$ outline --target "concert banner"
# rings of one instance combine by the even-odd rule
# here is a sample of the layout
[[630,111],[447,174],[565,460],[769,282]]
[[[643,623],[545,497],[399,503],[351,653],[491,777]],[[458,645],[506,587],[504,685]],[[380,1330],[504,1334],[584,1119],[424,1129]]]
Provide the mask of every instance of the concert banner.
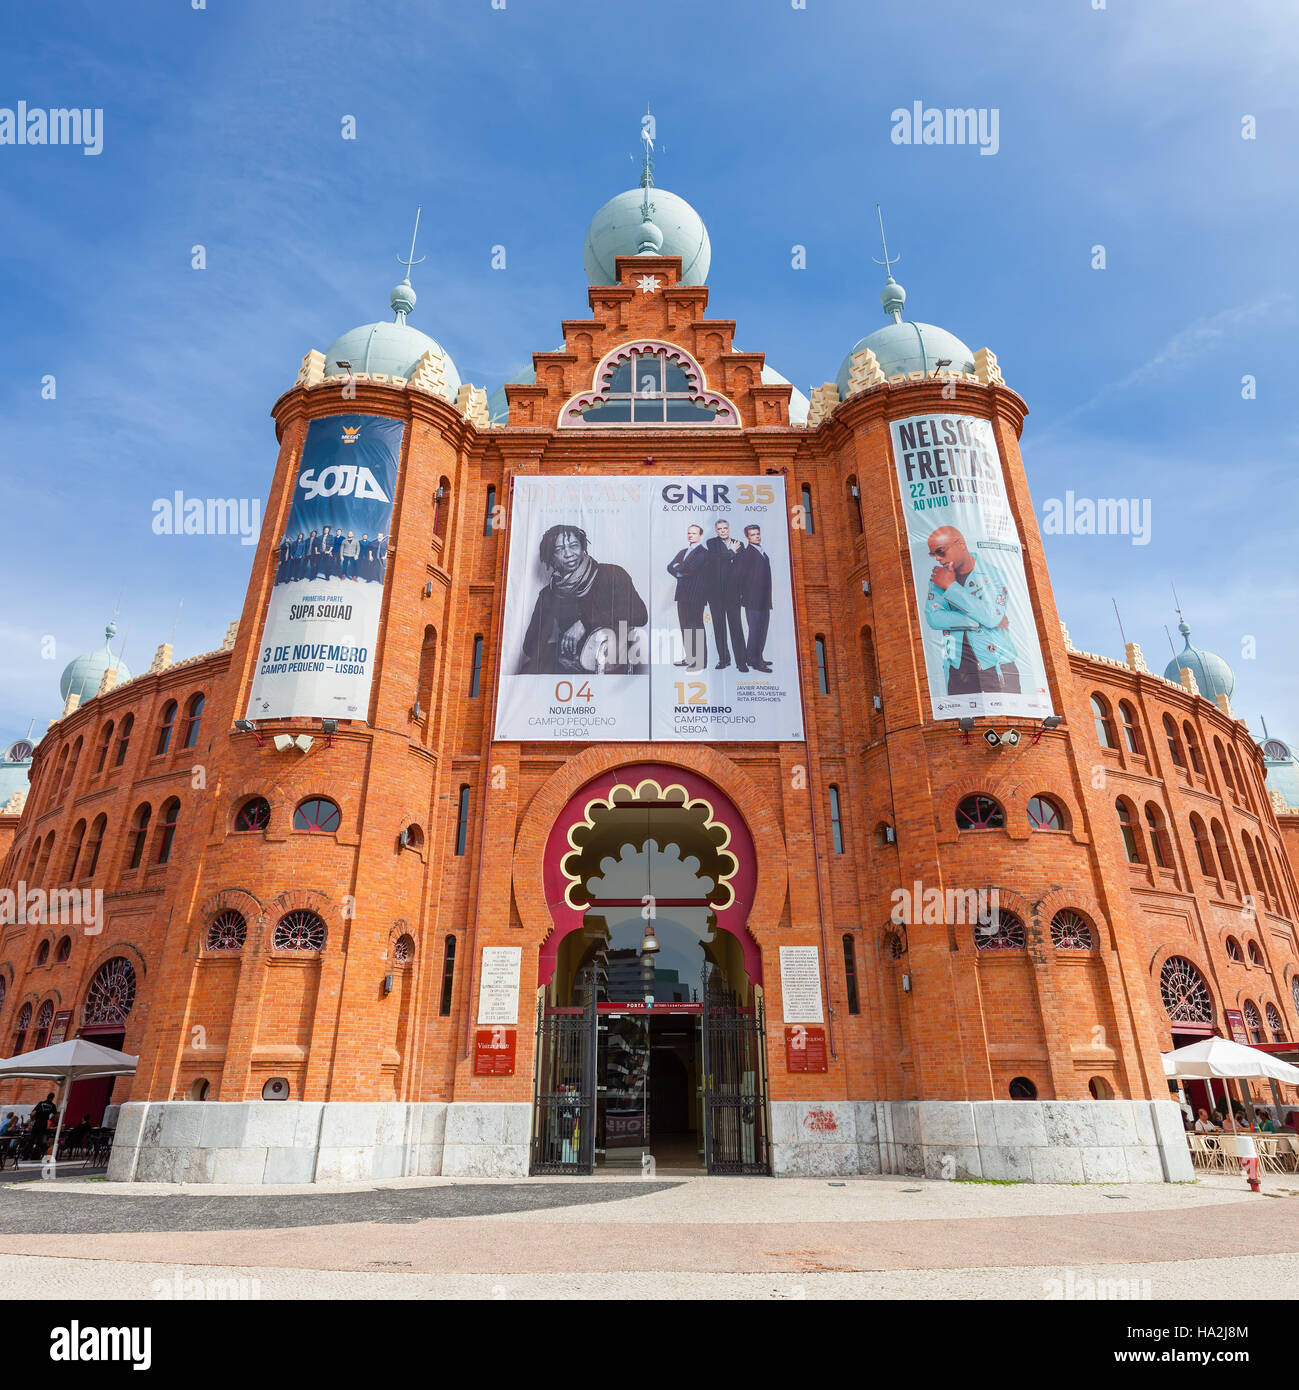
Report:
[[1022,546],[1006,492],[1003,471],[990,421],[957,413],[912,416],[891,423],[894,458],[907,529],[933,719],[981,715],[1040,718],[1053,713],[1032,604],[1028,594]]
[[799,741],[803,735],[783,478],[637,477],[515,479],[511,509],[509,558],[495,737],[502,740],[609,741]]
[[247,712],[247,718],[328,717],[347,720],[367,718],[374,667],[374,657],[388,558],[388,540],[403,439],[404,423],[384,417],[355,414],[324,417],[309,423],[287,525],[276,550],[276,570]]

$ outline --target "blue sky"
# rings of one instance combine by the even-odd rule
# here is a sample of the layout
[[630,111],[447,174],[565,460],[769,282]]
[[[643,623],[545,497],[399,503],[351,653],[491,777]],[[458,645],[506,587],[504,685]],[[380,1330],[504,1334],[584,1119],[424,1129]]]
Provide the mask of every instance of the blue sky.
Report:
[[[581,0],[244,4],[141,0],[131,5],[55,4],[9,11],[0,103],[103,108],[104,152],[0,145],[1,446],[10,603],[1,621],[0,740],[58,713],[57,675],[72,656],[97,645],[120,592],[126,663],[141,671],[175,626],[177,658],[215,648],[240,609],[253,551],[235,539],[154,536],[152,501],[173,494],[264,498],[277,453],[269,407],[292,384],[303,353],[387,312],[417,201],[424,205],[414,324],[443,343],[465,380],[493,389],[587,310],[580,248],[589,216],[612,194],[634,184],[639,115],[652,101],[662,146],[656,179],[698,207],[713,239],[710,309],[803,390],[832,378],[854,341],[881,324],[874,202],[882,202],[909,314],[997,352],[1007,381],[1031,406],[1022,446],[1037,507],[1061,496],[1150,498],[1152,538],[1046,536],[1057,601],[1077,647],[1122,655],[1111,597],[1153,667],[1168,660],[1174,582],[1197,641],[1227,656],[1237,671],[1236,712],[1299,742],[1296,570],[1275,558],[1294,550],[1296,426],[1290,357],[1299,311],[1295,273],[1299,24],[1271,0],[1106,0],[884,6],[853,0],[661,0],[644,8]],[[892,144],[890,112],[914,103],[998,110],[1000,150]],[[507,247],[507,270],[490,268],[493,245]],[[340,138],[342,116],[356,117],[357,140]],[[791,269],[793,245],[807,247],[807,269]],[[192,245],[206,247],[207,269],[191,269]],[[1243,375],[1257,378],[1257,399],[1241,399]],[[1090,268],[1099,242],[1108,268]]]

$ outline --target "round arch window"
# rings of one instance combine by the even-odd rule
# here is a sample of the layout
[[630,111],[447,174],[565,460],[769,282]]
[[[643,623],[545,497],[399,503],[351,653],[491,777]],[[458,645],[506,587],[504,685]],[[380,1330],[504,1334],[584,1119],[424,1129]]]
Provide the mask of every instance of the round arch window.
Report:
[[1061,909],[1052,918],[1050,928],[1052,943],[1057,949],[1089,951],[1095,949],[1095,936],[1089,920],[1081,913],[1074,909]]
[[403,933],[396,941],[393,951],[393,961],[398,964],[407,964],[412,961],[415,953],[415,944],[412,936],[408,933]]
[[341,818],[338,805],[331,800],[324,798],[313,798],[301,803],[294,812],[293,826],[295,830],[312,832],[331,833],[338,830]]
[[273,945],[276,950],[307,952],[318,952],[324,949],[326,937],[326,924],[316,913],[300,908],[288,913],[280,919],[274,930]]
[[1089,1081],[1089,1091],[1094,1100],[1108,1100],[1114,1097],[1114,1089],[1104,1077],[1094,1076]]
[[1170,956],[1163,964],[1160,974],[1160,992],[1167,1016],[1173,1022],[1213,1023],[1212,997],[1203,976],[1193,963],[1181,956]]
[[998,950],[1023,950],[1026,943],[1024,922],[1016,914],[1004,909],[999,909],[991,922],[977,924],[974,933],[976,948],[981,951]]
[[1257,942],[1251,939],[1247,944],[1247,952],[1250,963],[1255,965],[1262,966],[1264,962]]
[[247,923],[243,914],[233,909],[226,909],[216,915],[208,925],[205,940],[205,947],[208,951],[221,952],[236,952],[242,949],[246,941],[247,931]]
[[1014,1078],[1010,1083],[1008,1090],[1009,1097],[1013,1100],[1036,1100],[1038,1093],[1035,1083],[1030,1079],[1022,1076]]
[[124,1023],[132,1010],[136,991],[136,973],[130,962],[125,957],[115,957],[104,963],[96,972],[87,991],[84,1013],[86,1024]]
[[192,1101],[206,1101],[210,1094],[210,1082],[206,1079],[200,1078],[195,1080],[189,1089],[188,1099]]
[[956,823],[959,830],[966,830],[1004,828],[1004,814],[1002,808],[993,798],[982,795],[975,795],[964,798],[959,804],[956,810]]
[[1225,947],[1227,958],[1231,961],[1239,963],[1243,961],[1243,957],[1239,941],[1230,935],[1226,940]]
[[1051,798],[1044,796],[1035,796],[1029,799],[1026,808],[1027,819],[1034,830],[1065,830],[1065,820],[1063,812],[1058,803]]
[[43,940],[40,945],[37,952],[36,961],[36,965],[44,965],[48,960],[50,953],[50,944],[48,940]]
[[252,797],[245,801],[240,807],[236,815],[234,827],[236,832],[253,832],[265,830],[269,826],[270,816],[270,804],[264,797]]
[[70,936],[64,936],[60,940],[56,949],[55,956],[56,962],[61,963],[65,962],[70,958],[72,946],[72,942]]

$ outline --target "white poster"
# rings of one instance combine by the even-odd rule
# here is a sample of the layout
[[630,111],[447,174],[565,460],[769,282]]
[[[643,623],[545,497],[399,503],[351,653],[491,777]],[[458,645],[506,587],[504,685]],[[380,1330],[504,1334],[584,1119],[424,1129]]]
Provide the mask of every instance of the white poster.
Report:
[[515,479],[510,518],[510,555],[496,724],[496,739],[608,741],[800,741],[803,731],[783,478],[640,477]]
[[817,946],[781,946],[779,950],[783,1017],[785,1023],[823,1024],[823,1012],[823,1001]]
[[478,1025],[515,1025],[518,1021],[518,1006],[521,959],[521,946],[505,947],[483,947],[481,955]]
[[374,655],[388,561],[388,540],[405,426],[399,420],[359,414],[323,417],[310,422],[299,465],[290,513],[277,547],[274,579],[247,709],[247,719],[295,717],[367,718],[374,665]]
[[1022,546],[1006,493],[1003,472],[991,424],[982,418],[955,414],[913,416],[891,423],[894,458],[904,510],[924,642],[924,652],[933,718],[948,719],[981,714],[1041,718],[1053,713],[1024,567]]

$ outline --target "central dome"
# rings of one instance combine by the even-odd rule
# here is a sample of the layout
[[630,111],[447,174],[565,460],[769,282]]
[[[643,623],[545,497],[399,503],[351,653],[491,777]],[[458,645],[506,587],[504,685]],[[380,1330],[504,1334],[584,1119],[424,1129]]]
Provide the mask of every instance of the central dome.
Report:
[[104,673],[111,668],[116,668],[118,686],[132,679],[132,674],[124,662],[110,651],[110,644],[117,631],[116,623],[110,621],[105,630],[105,643],[100,649],[78,656],[65,667],[60,679],[60,695],[65,701],[70,693],[76,693],[83,702],[96,697]]
[[[646,241],[642,228],[646,220],[643,211],[646,189],[638,187],[619,194],[603,205],[592,218],[583,247],[584,268],[589,285],[617,284],[616,257],[637,255]],[[706,282],[711,260],[711,249],[707,230],[701,217],[687,201],[664,189],[651,187],[648,191],[653,229],[662,235],[656,255],[681,257],[682,263],[681,284],[702,285]]]

